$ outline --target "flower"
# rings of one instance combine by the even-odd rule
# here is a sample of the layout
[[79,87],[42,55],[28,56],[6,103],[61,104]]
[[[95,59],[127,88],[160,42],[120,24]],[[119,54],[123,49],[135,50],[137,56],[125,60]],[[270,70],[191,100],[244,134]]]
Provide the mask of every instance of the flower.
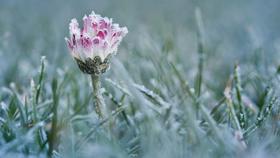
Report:
[[83,28],[80,30],[79,25],[76,19],[72,19],[69,25],[70,39],[65,38],[70,52],[72,56],[76,61],[78,65],[82,72],[90,74],[98,74],[106,72],[109,67],[109,61],[111,56],[116,54],[119,45],[123,38],[128,32],[127,27],[120,27],[119,24],[113,23],[112,19],[106,17],[102,17],[99,15],[92,12],[89,16],[85,15],[83,19]]

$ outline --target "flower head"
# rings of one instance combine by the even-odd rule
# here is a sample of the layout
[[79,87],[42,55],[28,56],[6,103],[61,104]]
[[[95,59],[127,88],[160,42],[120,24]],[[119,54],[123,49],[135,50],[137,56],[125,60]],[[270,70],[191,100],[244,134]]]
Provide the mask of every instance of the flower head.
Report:
[[72,19],[69,25],[70,39],[65,38],[70,52],[73,57],[77,62],[79,67],[84,73],[93,74],[97,74],[104,73],[109,67],[109,60],[112,55],[116,54],[118,46],[122,40],[122,39],[128,32],[126,27],[121,27],[117,24],[112,22],[112,20],[106,17],[102,17],[99,15],[92,12],[89,16],[85,15],[83,19],[83,28],[80,30],[79,25],[76,19]]

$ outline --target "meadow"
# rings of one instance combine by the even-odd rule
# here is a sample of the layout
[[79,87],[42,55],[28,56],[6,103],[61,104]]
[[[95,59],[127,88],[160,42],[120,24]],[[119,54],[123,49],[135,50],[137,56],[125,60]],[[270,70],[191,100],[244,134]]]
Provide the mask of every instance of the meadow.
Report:
[[[47,0],[43,1],[33,0],[0,0],[0,158],[43,158],[47,157],[58,158],[205,158],[227,157],[270,158],[280,157],[280,77],[280,18],[279,14],[280,2],[275,0],[265,2],[260,0],[211,1],[199,0],[143,0],[139,1],[125,0]],[[101,91],[105,101],[106,116],[100,119],[95,110],[93,93],[90,75],[81,72],[69,52],[64,38],[69,36],[69,23],[72,18],[77,18],[81,26],[83,15],[93,12],[112,18],[114,22],[127,27],[128,33],[120,44],[116,55],[112,57],[109,70],[101,76]]]

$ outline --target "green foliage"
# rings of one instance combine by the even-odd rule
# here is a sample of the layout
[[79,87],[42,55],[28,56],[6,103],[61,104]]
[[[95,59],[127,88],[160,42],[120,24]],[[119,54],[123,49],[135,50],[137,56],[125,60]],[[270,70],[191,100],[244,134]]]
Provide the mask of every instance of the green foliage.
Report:
[[[279,56],[268,42],[278,44],[270,38],[266,39],[268,43],[256,45],[253,40],[263,40],[256,37],[250,40],[247,32],[240,35],[240,23],[229,23],[243,17],[242,13],[254,6],[262,7],[262,4],[252,4],[238,0],[234,2],[226,2],[214,1],[205,3],[190,1],[176,0],[172,2],[164,0],[160,4],[146,0],[140,2],[123,0],[106,2],[78,1],[70,0],[66,2],[53,0],[43,2],[11,0],[1,2],[0,9],[0,40],[0,63],[0,157],[67,157],[71,158],[86,157],[108,158],[145,157],[162,158],[179,157],[277,157],[280,151],[279,102]],[[68,24],[72,17],[80,17],[85,13],[94,9],[128,27],[129,35],[120,46],[117,56],[113,57],[110,70],[101,79],[107,114],[101,119],[95,114],[90,76],[82,73],[68,54],[63,38],[67,36]],[[236,15],[237,19],[225,17],[229,13]],[[216,8],[219,12],[221,21],[217,20]],[[242,8],[234,6],[230,4],[242,4]],[[33,4],[39,4],[36,9]],[[218,27],[214,32],[212,27]],[[225,28],[224,32],[219,27]]]

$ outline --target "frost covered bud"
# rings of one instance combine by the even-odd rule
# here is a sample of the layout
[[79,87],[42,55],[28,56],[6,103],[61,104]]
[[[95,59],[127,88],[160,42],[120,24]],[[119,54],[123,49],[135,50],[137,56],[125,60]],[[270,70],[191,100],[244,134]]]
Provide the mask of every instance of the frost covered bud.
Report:
[[127,27],[121,27],[117,24],[113,23],[112,20],[106,17],[102,17],[99,15],[92,12],[89,16],[85,15],[83,19],[83,28],[80,30],[79,25],[76,19],[72,19],[69,25],[70,38],[65,38],[70,52],[73,57],[76,61],[78,65],[82,72],[89,74],[93,74],[98,75],[107,71],[110,65],[109,61],[111,56],[116,54],[118,46],[122,40],[122,39],[128,32]]

